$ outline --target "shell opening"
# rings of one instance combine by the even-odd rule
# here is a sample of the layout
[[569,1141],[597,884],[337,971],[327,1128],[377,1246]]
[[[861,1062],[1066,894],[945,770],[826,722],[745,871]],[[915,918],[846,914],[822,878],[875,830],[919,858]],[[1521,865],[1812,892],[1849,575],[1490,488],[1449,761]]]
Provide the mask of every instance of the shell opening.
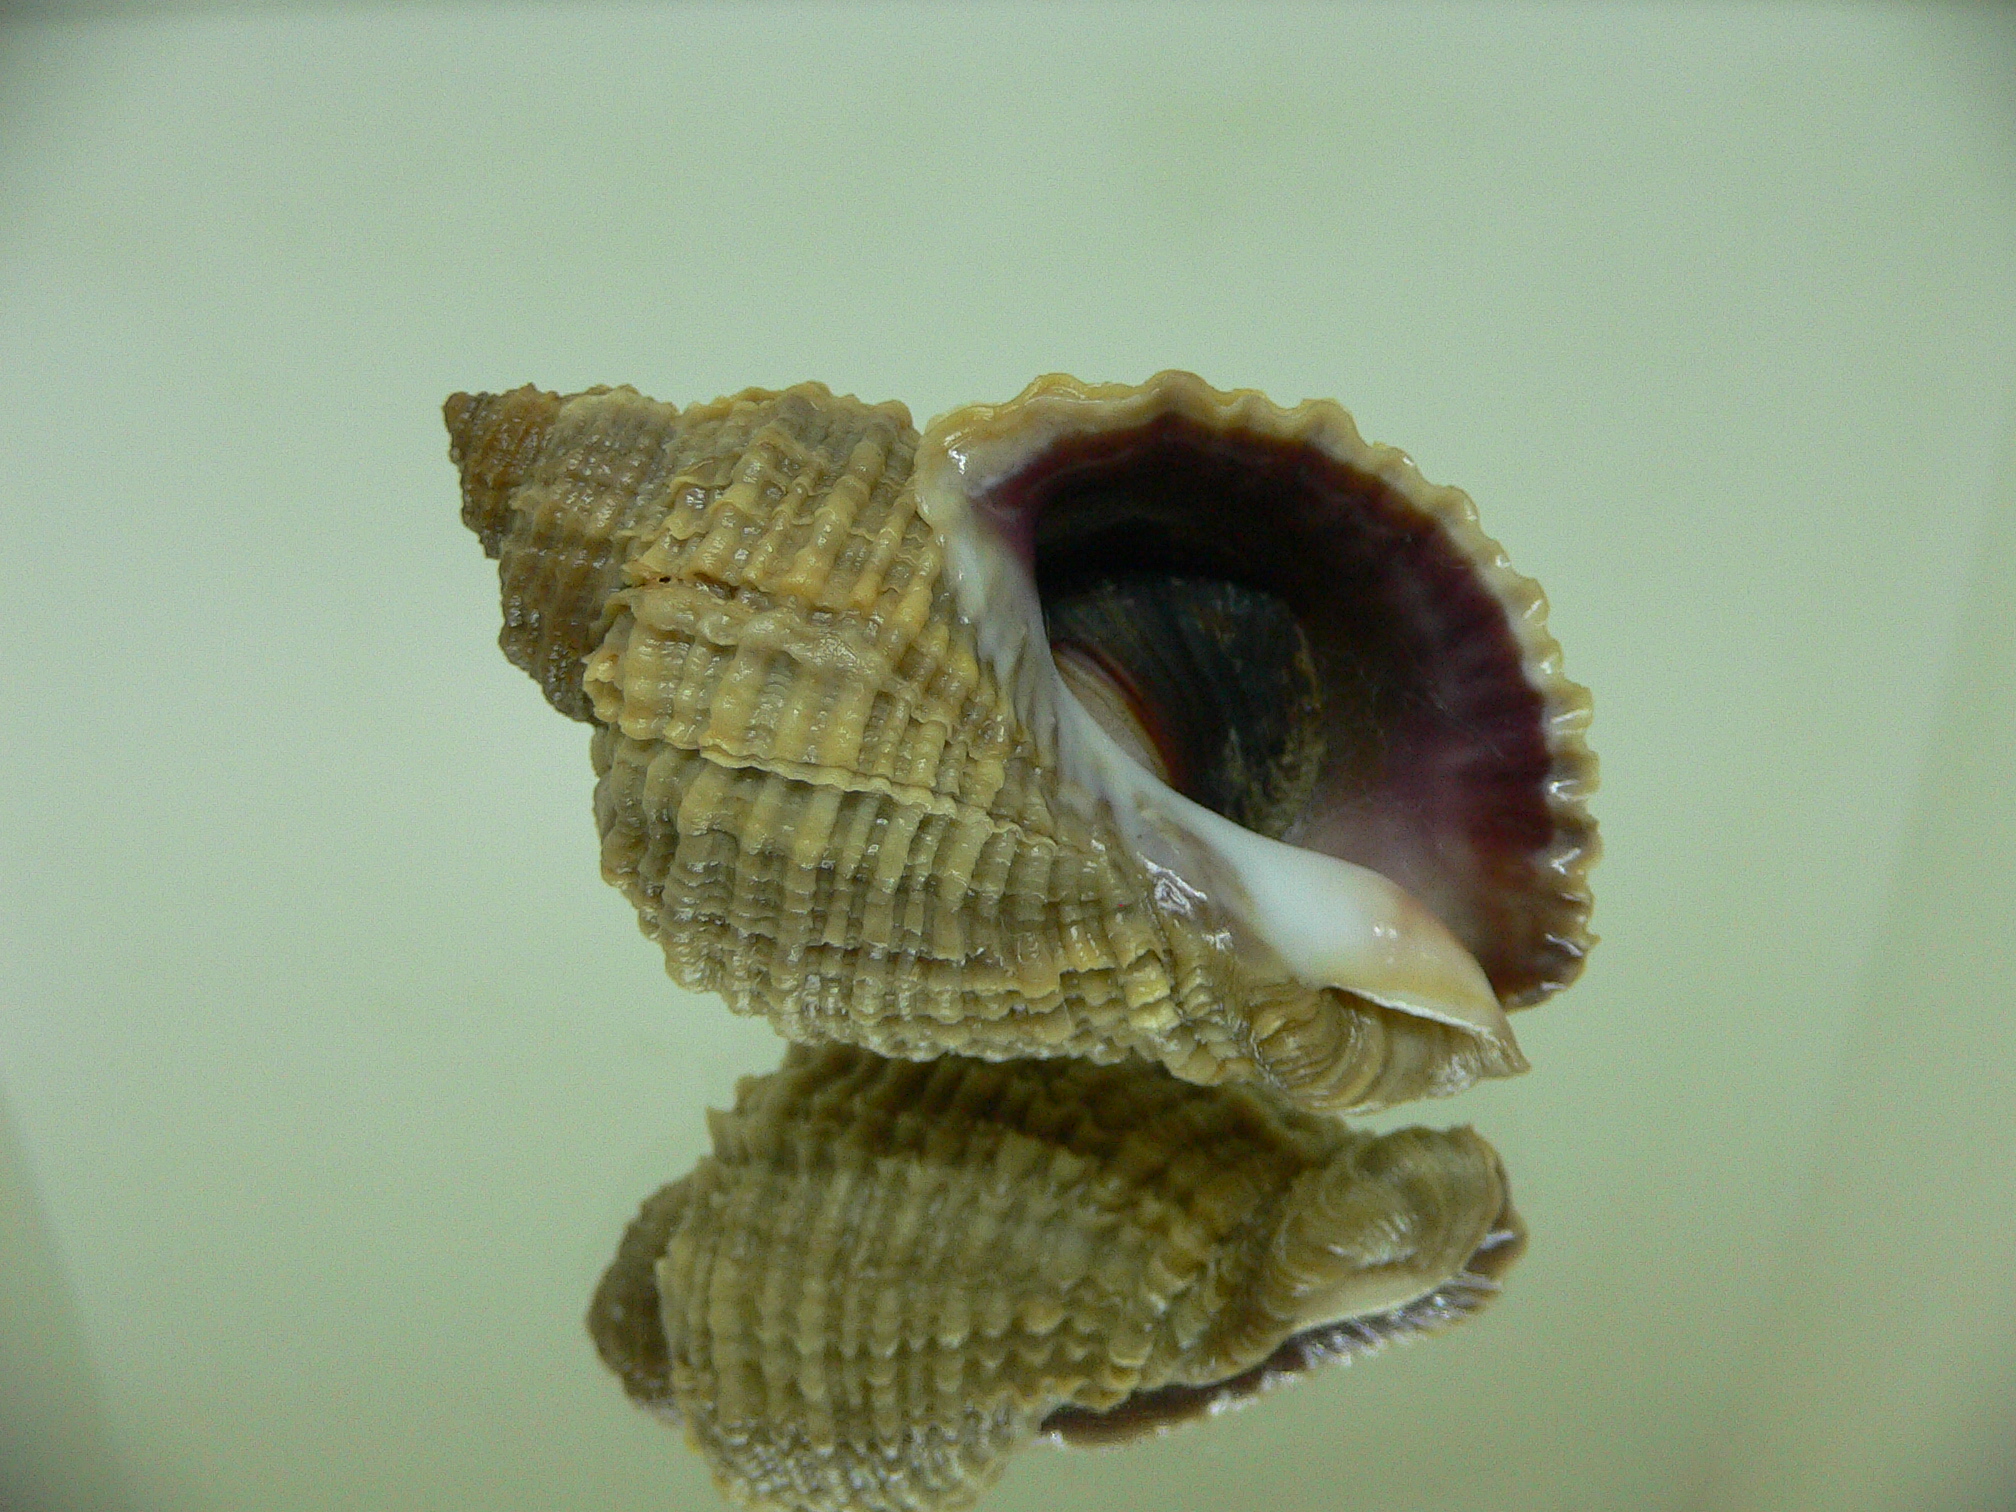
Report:
[[[1254,642],[1277,639],[1273,664],[1243,664],[1249,678],[1203,676],[1188,684],[1199,700],[1166,699],[1150,710],[1166,733],[1157,748],[1191,753],[1212,721],[1221,735],[1261,708],[1285,710],[1275,742],[1312,769],[1296,783],[1300,805],[1262,830],[1229,800],[1223,770],[1202,769],[1176,790],[1252,830],[1377,871],[1423,902],[1478,954],[1487,947],[1466,874],[1502,853],[1545,846],[1553,831],[1542,788],[1549,764],[1539,693],[1522,676],[1520,648],[1503,609],[1453,543],[1381,476],[1350,467],[1309,444],[1264,434],[1214,431],[1180,414],[1164,414],[1135,428],[1065,438],[989,492],[990,515],[1025,520],[1038,595],[1055,622],[1060,607],[1079,620],[1087,599],[1123,597],[1136,607],[1175,584],[1206,585],[1238,603],[1217,617],[1231,627],[1281,617],[1293,638],[1248,634],[1218,665],[1233,674]],[[1099,646],[1145,686],[1167,695],[1187,686],[1142,666],[1153,649],[1153,625],[1129,642],[1113,636]],[[1309,658],[1305,689],[1292,689],[1295,654]],[[1197,707],[1218,689],[1253,695]],[[1193,590],[1178,601],[1193,610],[1205,596]],[[1515,994],[1526,982],[1493,983]]]
[[[1082,703],[1088,666],[1139,731],[1131,746],[1151,745],[1175,792],[1255,833],[1377,873],[1439,920],[1479,965],[1498,1003],[1523,1007],[1573,980],[1588,948],[1586,871],[1595,854],[1594,829],[1581,807],[1595,774],[1581,739],[1587,695],[1561,679],[1538,588],[1512,571],[1461,492],[1425,483],[1402,453],[1364,443],[1344,410],[1317,402],[1283,412],[1252,392],[1219,393],[1188,374],[1162,374],[1136,390],[1044,378],[1009,406],[972,408],[934,423],[918,461],[926,514],[947,525],[931,495],[952,492],[993,537],[1000,559],[970,547],[949,557],[968,617],[1013,627],[1018,616],[1077,666],[1064,679]],[[997,630],[991,651],[1041,739],[1074,722],[1072,713],[1044,708],[1042,659]],[[1246,731],[1249,748],[1227,753],[1225,731]],[[1226,645],[1213,623],[1240,628],[1239,644]],[[1307,681],[1295,677],[1296,656],[1307,655]]]

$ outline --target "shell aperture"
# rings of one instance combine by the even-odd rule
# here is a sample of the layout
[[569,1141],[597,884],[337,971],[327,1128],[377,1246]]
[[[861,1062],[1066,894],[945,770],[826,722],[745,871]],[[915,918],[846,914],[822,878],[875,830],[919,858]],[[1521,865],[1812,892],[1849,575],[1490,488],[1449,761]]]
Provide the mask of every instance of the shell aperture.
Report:
[[[1506,1006],[1527,1006],[1573,981],[1589,946],[1587,873],[1598,847],[1584,803],[1595,784],[1595,762],[1580,738],[1590,711],[1586,692],[1562,678],[1539,587],[1514,572],[1460,490],[1428,484],[1401,451],[1365,443],[1345,410],[1317,400],[1284,411],[1253,391],[1217,392],[1190,373],[1166,372],[1137,387],[1040,378],[1007,406],[970,406],[933,422],[918,455],[919,491],[926,516],[990,563],[951,561],[962,608],[974,618],[1019,595],[1003,587],[1018,575],[1064,580],[1114,569],[1200,574],[1275,597],[1298,619],[1317,665],[1324,755],[1316,792],[1281,837],[1293,845],[1369,865],[1419,898],[1471,948]],[[1040,732],[1052,727],[1050,680],[1031,676],[1015,682],[1028,722]],[[993,524],[991,531],[958,528],[967,512]]]
[[[1135,389],[1044,379],[1011,404],[954,411],[918,436],[900,405],[869,406],[813,385],[675,409],[625,389],[453,397],[446,409],[468,522],[499,562],[506,651],[565,713],[592,723],[604,875],[628,893],[679,982],[766,1017],[790,1039],[850,1041],[896,1057],[1143,1056],[1196,1083],[1264,1082],[1312,1109],[1372,1108],[1524,1069],[1505,1011],[1570,981],[1588,944],[1586,696],[1561,679],[1536,588],[1511,572],[1459,493],[1426,485],[1398,452],[1366,446],[1335,405],[1274,406],[1167,373]],[[1188,583],[1252,634],[1207,636],[1201,651],[1307,658],[1306,699],[1289,664],[1253,672],[1254,687],[1284,686],[1285,722],[1221,699],[1178,708],[1146,665],[1112,624],[1155,581]],[[1178,730],[1163,780],[1125,738],[1143,720]]]
[[1525,1240],[1496,1154],[1470,1130],[1366,1134],[1300,1111],[1264,1088],[1199,1088],[1138,1061],[893,1062],[854,1047],[791,1047],[779,1072],[742,1081],[732,1112],[710,1115],[714,1153],[643,1205],[597,1293],[588,1320],[599,1351],[635,1400],[683,1424],[725,1491],[738,1503],[804,1512],[933,1512],[970,1503],[1020,1445],[1047,1433],[1067,1443],[1116,1443],[1236,1405],[1315,1366],[1460,1320],[1492,1299]]
[[1309,803],[1324,754],[1321,688],[1305,636],[1291,610],[1277,598],[1230,581],[1140,573],[1042,591],[1045,628],[1064,685],[1099,723],[1158,779],[1245,829],[1277,839]]

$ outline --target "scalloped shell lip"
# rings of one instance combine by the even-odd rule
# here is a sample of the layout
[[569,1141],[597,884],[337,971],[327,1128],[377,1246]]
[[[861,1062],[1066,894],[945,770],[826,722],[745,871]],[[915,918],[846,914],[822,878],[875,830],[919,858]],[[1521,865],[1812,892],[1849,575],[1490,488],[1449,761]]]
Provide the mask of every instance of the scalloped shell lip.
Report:
[[[1008,403],[969,405],[934,418],[919,443],[914,478],[922,512],[948,543],[947,563],[960,613],[977,628],[981,651],[1014,699],[1018,713],[1072,789],[1097,794],[1103,783],[1073,752],[1082,742],[1059,736],[1060,726],[1076,727],[1075,702],[1057,691],[1034,580],[1035,515],[999,505],[1003,489],[1059,447],[1082,437],[1136,432],[1173,421],[1202,433],[1307,450],[1379,488],[1415,521],[1429,527],[1494,604],[1529,699],[1528,716],[1540,755],[1515,860],[1486,867],[1477,891],[1520,941],[1495,950],[1481,923],[1466,929],[1460,900],[1431,896],[1431,910],[1446,917],[1487,964],[1492,990],[1506,1009],[1538,1003],[1576,978],[1595,939],[1586,926],[1591,905],[1587,876],[1601,850],[1586,801],[1597,784],[1597,763],[1584,739],[1591,708],[1588,692],[1561,675],[1561,648],[1546,627],[1546,601],[1538,585],[1514,570],[1500,545],[1482,531],[1467,493],[1426,480],[1402,450],[1366,442],[1348,412],[1330,400],[1307,400],[1286,410],[1253,389],[1220,391],[1192,373],[1165,370],[1139,385],[1086,383],[1061,373],[1040,377]],[[1009,551],[977,544],[990,536]]]

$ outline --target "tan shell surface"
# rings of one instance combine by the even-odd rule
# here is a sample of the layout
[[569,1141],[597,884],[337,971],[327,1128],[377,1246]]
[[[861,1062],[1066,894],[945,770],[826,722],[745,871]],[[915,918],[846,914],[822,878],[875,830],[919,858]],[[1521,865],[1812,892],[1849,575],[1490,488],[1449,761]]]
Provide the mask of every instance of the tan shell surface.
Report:
[[768,1019],[791,1040],[851,1042],[897,1057],[1143,1056],[1194,1082],[1261,1081],[1322,1110],[1372,1108],[1524,1069],[1515,1043],[1304,980],[1149,861],[1106,812],[1073,799],[982,641],[998,629],[962,615],[942,533],[922,514],[910,475],[919,440],[900,405],[869,406],[813,384],[678,409],[620,388],[563,397],[534,390],[450,399],[446,411],[468,522],[499,562],[506,654],[535,677],[557,709],[592,723],[604,876],[628,894],[678,982]]
[[602,1356],[638,1401],[682,1422],[726,1492],[743,1505],[825,1512],[962,1507],[996,1477],[1012,1450],[1047,1430],[1071,1442],[1112,1442],[1212,1411],[1326,1359],[1374,1350],[1390,1338],[1457,1320],[1488,1299],[1524,1242],[1496,1155],[1469,1130],[1368,1135],[1298,1111],[1258,1089],[1198,1088],[1136,1061],[1106,1068],[1075,1061],[891,1061],[857,1049],[793,1047],[779,1073],[742,1082],[733,1112],[711,1115],[714,1154],[645,1204],[598,1293],[588,1321]]

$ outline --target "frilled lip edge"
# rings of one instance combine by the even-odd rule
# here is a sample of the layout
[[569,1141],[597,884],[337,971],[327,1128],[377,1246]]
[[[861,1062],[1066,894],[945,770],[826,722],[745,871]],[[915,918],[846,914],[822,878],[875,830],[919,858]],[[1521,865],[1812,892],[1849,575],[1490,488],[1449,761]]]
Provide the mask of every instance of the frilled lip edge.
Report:
[[[1586,805],[1598,784],[1598,762],[1585,741],[1591,713],[1590,693],[1563,676],[1561,647],[1546,626],[1546,600],[1538,584],[1514,570],[1501,546],[1481,530],[1473,502],[1462,490],[1426,481],[1404,451],[1364,441],[1349,413],[1331,400],[1307,400],[1286,411],[1255,390],[1218,391],[1192,373],[1165,370],[1141,385],[1089,384],[1059,373],[1040,377],[1007,404],[967,406],[933,418],[920,441],[914,473],[921,511],[947,543],[947,568],[959,610],[978,630],[979,648],[1047,758],[1059,759],[1067,794],[1098,808],[1100,781],[1069,761],[1079,726],[1092,721],[1059,693],[1033,579],[1033,522],[989,508],[996,489],[1065,438],[1133,430],[1170,415],[1207,430],[1314,448],[1339,466],[1380,482],[1437,529],[1502,609],[1524,681],[1540,703],[1539,724],[1547,770],[1539,788],[1549,828],[1548,843],[1528,858],[1544,919],[1539,931],[1549,968],[1496,994],[1498,1006],[1511,1010],[1541,1002],[1576,979],[1597,937],[1587,928],[1592,902],[1587,876],[1600,855],[1600,840]],[[1425,1014],[1479,1032],[1473,1014]]]
[[1170,1385],[1139,1392],[1105,1411],[1073,1406],[1055,1408],[1039,1423],[1038,1436],[1059,1447],[1113,1447],[1169,1432],[1185,1424],[1247,1407],[1261,1397],[1327,1363],[1346,1364],[1459,1323],[1485,1308],[1501,1292],[1503,1275],[1525,1250],[1525,1231],[1509,1203],[1459,1273],[1423,1295],[1387,1311],[1312,1327],[1290,1336],[1258,1364],[1220,1381],[1197,1385]]

